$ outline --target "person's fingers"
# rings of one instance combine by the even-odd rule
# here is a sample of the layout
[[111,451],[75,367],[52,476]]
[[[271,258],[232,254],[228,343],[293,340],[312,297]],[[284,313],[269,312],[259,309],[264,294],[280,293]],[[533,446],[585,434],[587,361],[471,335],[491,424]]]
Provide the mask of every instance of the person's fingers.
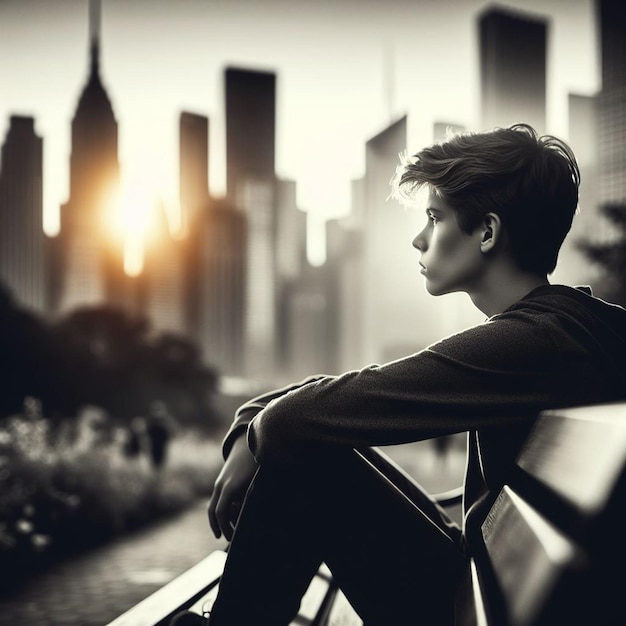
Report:
[[215,517],[218,525],[221,532],[228,541],[230,541],[232,537],[233,531],[231,524],[232,519],[231,510],[232,501],[222,492],[220,492],[218,500],[215,506]]
[[224,525],[223,532],[224,536],[229,543],[232,539],[234,534],[234,524],[229,521],[228,521],[225,526]]
[[216,484],[210,499],[208,510],[209,523],[213,533],[218,540],[221,536],[221,531],[219,522],[217,517],[216,508],[220,498],[221,491],[221,487],[217,484]]
[[230,503],[228,520],[227,521],[227,526],[224,531],[224,534],[228,541],[231,541],[240,512],[243,505],[240,500],[236,500]]

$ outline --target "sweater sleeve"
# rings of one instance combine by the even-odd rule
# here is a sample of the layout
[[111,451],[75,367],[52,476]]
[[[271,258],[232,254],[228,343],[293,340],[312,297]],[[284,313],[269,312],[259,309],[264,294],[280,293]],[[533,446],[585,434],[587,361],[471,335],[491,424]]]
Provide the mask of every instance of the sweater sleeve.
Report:
[[248,444],[258,462],[287,462],[320,445],[335,445],[355,447],[397,444],[475,429],[485,425],[501,424],[507,420],[518,422],[553,404],[559,396],[559,358],[549,331],[536,316],[519,311],[497,316],[480,325],[452,336],[413,355],[381,366],[375,365],[334,377],[321,377],[283,395],[275,397],[250,421],[248,428]]
[[246,402],[237,409],[232,423],[224,438],[222,445],[222,450],[223,458],[226,459],[236,439],[240,436],[245,434],[251,420],[273,400],[301,387],[324,377],[322,376],[310,376],[297,383],[292,384],[257,396]]

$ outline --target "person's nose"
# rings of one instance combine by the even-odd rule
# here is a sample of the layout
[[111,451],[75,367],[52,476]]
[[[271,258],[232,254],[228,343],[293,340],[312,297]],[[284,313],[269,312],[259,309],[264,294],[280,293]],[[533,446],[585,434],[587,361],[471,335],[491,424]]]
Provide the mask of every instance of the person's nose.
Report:
[[424,229],[414,238],[412,242],[412,246],[420,252],[424,252],[427,248],[428,244],[427,245],[426,229]]

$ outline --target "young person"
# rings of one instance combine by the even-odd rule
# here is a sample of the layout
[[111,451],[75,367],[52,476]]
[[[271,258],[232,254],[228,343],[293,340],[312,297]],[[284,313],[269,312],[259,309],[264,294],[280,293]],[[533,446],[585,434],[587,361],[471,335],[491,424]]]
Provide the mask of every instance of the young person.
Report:
[[[473,547],[473,537],[504,481],[517,452],[540,410],[623,399],[626,387],[626,310],[593,297],[588,289],[549,284],[547,277],[555,268],[559,249],[571,225],[578,201],[579,170],[569,146],[552,136],[539,136],[529,125],[519,124],[485,133],[463,134],[429,147],[404,162],[393,183],[396,197],[411,199],[422,187],[429,192],[424,229],[413,239],[427,290],[435,296],[463,290],[487,319],[484,323],[449,337],[417,353],[395,361],[336,376],[319,376],[252,400],[239,409],[223,444],[225,461],[209,505],[210,524],[216,536],[223,535],[231,542],[218,596],[207,622],[198,616],[180,615],[178,623],[207,623],[213,626],[288,625],[298,611],[300,599],[321,562],[326,562],[343,591],[367,626],[414,623],[417,614],[426,625],[453,624],[453,595]],[[465,431],[469,432],[463,527],[459,528],[425,493],[407,484],[372,446],[409,442]],[[424,514],[422,516],[372,470],[371,465],[390,476]]]

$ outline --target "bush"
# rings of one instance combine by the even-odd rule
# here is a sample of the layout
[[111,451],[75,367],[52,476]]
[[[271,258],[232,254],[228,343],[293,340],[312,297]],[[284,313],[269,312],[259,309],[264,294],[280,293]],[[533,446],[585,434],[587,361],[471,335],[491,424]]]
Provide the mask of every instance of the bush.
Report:
[[217,443],[189,432],[181,432],[170,441],[166,464],[156,470],[144,453],[129,458],[124,448],[124,431],[118,428],[106,433],[96,430],[88,420],[64,423],[53,429],[47,420],[15,416],[5,422],[0,430],[0,568],[2,581],[16,580],[53,560],[94,546],[115,536],[140,527],[182,510],[201,497],[208,496],[221,462],[221,453]]

